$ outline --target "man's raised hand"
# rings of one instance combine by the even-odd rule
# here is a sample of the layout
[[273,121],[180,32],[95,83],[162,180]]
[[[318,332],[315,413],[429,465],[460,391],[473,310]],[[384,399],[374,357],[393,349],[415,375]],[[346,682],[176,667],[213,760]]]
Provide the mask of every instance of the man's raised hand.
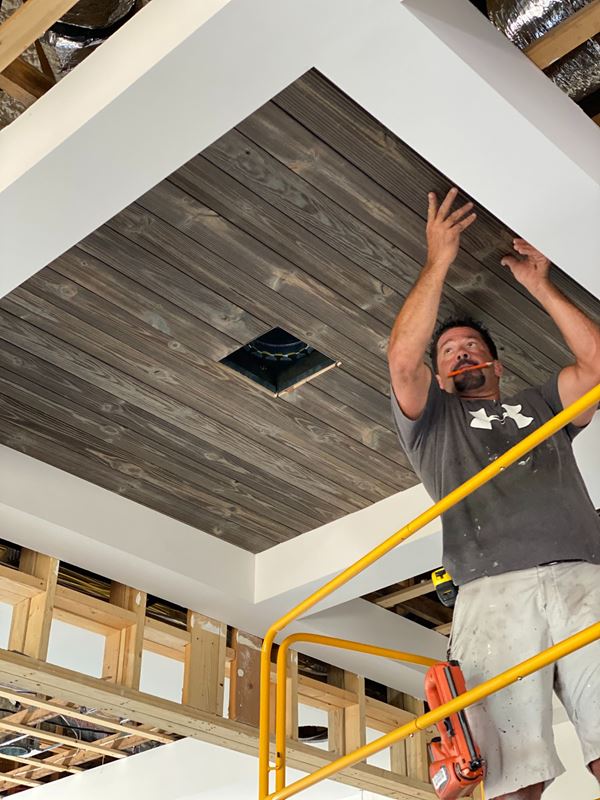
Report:
[[508,267],[517,281],[527,289],[532,292],[548,281],[550,262],[543,254],[523,239],[518,238],[513,240],[513,248],[519,256],[508,255],[501,258],[501,264]]
[[427,265],[436,267],[449,268],[456,258],[460,244],[460,234],[476,220],[476,214],[472,212],[473,203],[469,202],[452,213],[451,209],[458,192],[457,188],[452,188],[438,208],[438,198],[432,191],[428,196],[427,244],[428,248]]

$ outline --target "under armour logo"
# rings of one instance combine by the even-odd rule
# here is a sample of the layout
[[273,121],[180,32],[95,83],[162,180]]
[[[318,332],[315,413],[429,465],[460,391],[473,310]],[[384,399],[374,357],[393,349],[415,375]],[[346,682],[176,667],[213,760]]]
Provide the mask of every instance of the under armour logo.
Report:
[[473,418],[471,421],[470,426],[474,428],[492,430],[492,421],[497,421],[504,425],[507,418],[512,419],[516,424],[519,429],[529,426],[534,418],[526,416],[521,413],[522,405],[511,405],[501,404],[504,411],[504,415],[492,415],[488,416],[484,408],[482,408],[475,412],[471,411],[469,412]]

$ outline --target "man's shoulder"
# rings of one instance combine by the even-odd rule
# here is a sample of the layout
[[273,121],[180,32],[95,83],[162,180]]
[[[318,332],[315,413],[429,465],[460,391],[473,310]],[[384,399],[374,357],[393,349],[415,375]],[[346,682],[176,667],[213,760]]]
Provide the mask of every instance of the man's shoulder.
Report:
[[553,393],[553,386],[554,388],[553,377],[544,383],[531,386],[524,387],[509,394],[502,394],[501,402],[508,405],[515,405],[525,403],[530,403],[534,405],[544,404],[546,406],[551,405],[549,402]]

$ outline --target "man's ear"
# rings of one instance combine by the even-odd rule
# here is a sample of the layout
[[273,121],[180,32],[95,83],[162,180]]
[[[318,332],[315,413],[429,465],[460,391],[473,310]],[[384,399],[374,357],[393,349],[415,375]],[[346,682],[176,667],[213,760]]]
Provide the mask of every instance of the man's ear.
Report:
[[435,379],[436,379],[439,386],[443,391],[444,387],[442,379],[440,375],[436,373],[435,375]]
[[503,374],[504,369],[502,364],[499,360],[494,360],[494,373],[497,378],[500,378]]

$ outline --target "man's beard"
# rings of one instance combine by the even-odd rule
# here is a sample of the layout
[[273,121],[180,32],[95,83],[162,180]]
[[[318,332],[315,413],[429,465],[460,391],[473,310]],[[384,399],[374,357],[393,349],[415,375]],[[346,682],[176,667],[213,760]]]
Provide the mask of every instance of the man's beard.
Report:
[[486,379],[482,369],[480,370],[476,370],[464,372],[454,377],[454,385],[457,392],[462,394],[467,391],[471,391],[481,388],[485,383]]

